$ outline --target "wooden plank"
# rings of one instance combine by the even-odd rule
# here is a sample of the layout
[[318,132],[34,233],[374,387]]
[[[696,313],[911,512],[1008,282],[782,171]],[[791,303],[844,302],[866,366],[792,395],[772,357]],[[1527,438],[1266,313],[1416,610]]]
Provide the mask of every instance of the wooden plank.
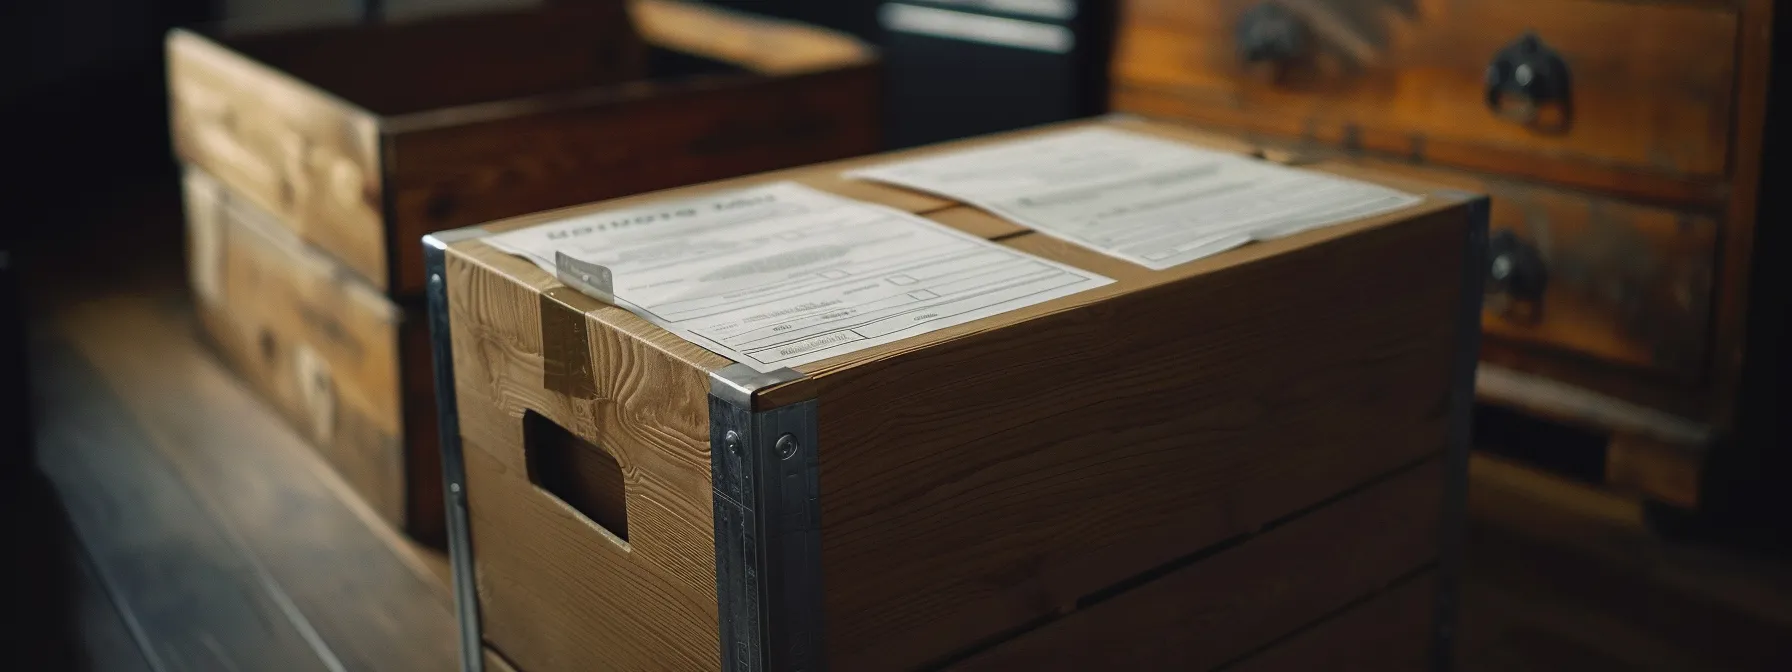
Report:
[[625,0],[604,0],[447,13],[430,16],[393,17],[390,6],[383,22],[351,22],[274,32],[226,31],[219,41],[252,59],[378,115],[387,116],[606,85],[639,79],[646,61],[646,49],[628,15]]
[[875,51],[868,45],[850,36],[803,24],[727,10],[723,8],[673,0],[630,0],[630,15],[644,38],[655,45],[737,64],[762,74],[785,75],[870,63],[875,59]]
[[386,140],[391,164],[392,228],[398,262],[395,286],[399,292],[421,291],[424,278],[419,239],[427,233],[583,203],[864,154],[876,150],[880,138],[875,104],[878,82],[872,65],[861,64],[841,69],[769,79],[746,75],[705,82],[651,83],[604,93],[608,98],[565,109],[537,109],[538,101],[519,101],[490,118],[430,127],[406,128],[414,122],[401,118],[388,125]]
[[157,669],[257,669],[328,670],[341,668],[328,648],[317,642],[308,622],[291,607],[291,602],[229,530],[188,491],[171,465],[157,454],[151,440],[107,388],[106,382],[67,345],[38,347],[38,384],[46,407],[40,434],[40,464],[60,493],[76,531],[127,621],[141,630],[147,660]]
[[284,611],[308,620],[309,637],[348,668],[376,670],[451,669],[457,659],[456,630],[449,591],[427,562],[358,500],[340,478],[191,339],[188,310],[165,294],[159,303],[142,295],[119,295],[86,301],[59,313],[57,323],[64,335],[95,366],[102,385],[121,394],[116,414],[140,424],[147,447],[169,462],[170,477],[206,512],[186,515],[221,521],[233,543],[252,556],[261,583],[279,587]]
[[[1071,670],[1100,668],[1202,670],[1234,660],[1347,606],[1436,561],[1441,546],[1439,532],[1444,473],[1441,459],[1435,459],[1295,519],[1279,524],[1230,548],[1091,606],[1082,608],[952,667],[956,670]],[[1423,633],[1417,638],[1421,652],[1429,638]],[[1421,622],[1429,624],[1429,608]]]
[[[196,167],[187,168],[184,179],[193,275],[201,327],[232,369],[287,418],[383,518],[402,529],[415,523],[419,532],[440,532],[441,520],[411,520],[408,516],[407,450],[400,379],[400,331],[407,315],[347,268],[302,240]],[[428,490],[439,501],[440,489]]]
[[[447,259],[457,391],[485,639],[529,672],[602,669],[705,670],[720,666],[708,448],[707,375],[726,361],[631,314],[559,287],[529,262],[476,243],[453,247]],[[629,539],[618,538],[529,480],[523,417],[530,410],[612,455],[623,471]],[[572,353],[547,351],[543,331],[556,320],[583,320],[585,339],[557,339],[556,348],[585,348],[588,361],[608,363],[577,390],[549,390],[544,381],[547,360],[570,360]]]
[[[1518,527],[1537,527],[1541,530],[1560,529],[1565,519],[1576,520],[1577,535],[1614,536],[1618,538],[1640,538],[1647,535],[1642,508],[1638,500],[1549,473],[1479,451],[1471,454],[1470,473],[1472,485],[1469,494],[1470,511],[1478,517],[1490,517]],[[1546,524],[1555,519],[1556,525]]]
[[1515,408],[1549,418],[1597,430],[1630,434],[1694,448],[1706,447],[1715,437],[1708,426],[1624,400],[1540,376],[1531,375],[1501,366],[1483,363],[1477,370],[1476,394],[1486,402]]
[[171,124],[175,151],[180,158],[201,167],[297,232],[299,236],[328,251],[375,285],[384,288],[387,276],[385,234],[381,221],[383,190],[376,121],[371,114],[304,82],[249,59],[195,33],[175,29],[167,38]]
[[[1458,668],[1470,672],[1506,672],[1512,670],[1544,672],[1668,672],[1678,670],[1745,670],[1691,654],[1666,637],[1657,637],[1635,627],[1613,610],[1562,599],[1558,596],[1522,590],[1511,584],[1470,579],[1462,589],[1464,614],[1457,652]],[[1539,558],[1527,558],[1521,562],[1538,563]]]
[[[1739,386],[1743,378],[1751,293],[1768,311],[1784,303],[1786,294],[1778,288],[1751,289],[1749,284],[1755,256],[1756,227],[1777,225],[1759,220],[1760,198],[1783,198],[1776,192],[1762,193],[1763,163],[1767,145],[1765,139],[1774,58],[1775,4],[1772,0],[1747,0],[1741,3],[1743,22],[1741,26],[1734,145],[1738,151],[1732,170],[1733,188],[1726,212],[1729,225],[1723,234],[1723,262],[1718,280],[1719,292],[1715,300],[1712,369],[1712,389],[1716,390],[1711,419],[1718,427],[1734,428],[1739,405]],[[1774,347],[1770,344],[1758,344],[1754,347]]]
[[1304,672],[1312,670],[1382,672],[1429,670],[1434,641],[1438,578],[1433,571],[1405,580],[1363,602],[1272,645],[1269,649],[1223,668],[1229,672]]
[[1705,447],[1671,443],[1635,435],[1620,434],[1612,437],[1606,448],[1605,482],[1608,487],[1622,491],[1640,494],[1655,501],[1691,510],[1699,506],[1701,485],[1706,454]]
[[[0,474],[0,533],[7,541],[7,550],[0,558],[0,621],[8,625],[0,631],[0,642],[11,670],[92,670],[98,672],[147,672],[150,667],[87,557],[52,484],[33,467],[16,472]],[[33,441],[27,440],[17,446],[29,459]],[[19,330],[23,350],[23,328]]]
[[[1646,529],[1637,501],[1494,458],[1476,455],[1472,467],[1469,585],[1465,592],[1464,646],[1520,649],[1499,654],[1500,660],[1594,655],[1566,653],[1563,648],[1587,649],[1637,665],[1661,665],[1661,669],[1785,669],[1792,661],[1792,571],[1773,558],[1755,557],[1735,549],[1673,543]],[[1653,661],[1691,661],[1669,665]]]
[[[82,664],[69,667],[90,672],[153,672],[119,609],[112,600],[91,562],[84,555],[78,562],[79,585],[77,609],[81,626],[79,637],[82,655]],[[37,669],[55,669],[51,664]],[[17,664],[23,661],[16,657],[11,660]]]
[[[1089,593],[1312,504],[1444,447],[1445,416],[1437,411],[1448,379],[1464,245],[1460,211],[1328,231],[1337,238],[1257,245],[1156,275],[1055,239],[1027,234],[1002,243],[1118,279],[1115,286],[803,368],[812,378],[762,393],[775,404],[818,389],[821,440],[822,538],[830,655],[838,666],[859,670],[907,668],[1063,609]],[[1143,292],[1130,283],[1159,282],[1177,272],[1199,277]],[[1297,278],[1352,278],[1350,283],[1310,283]],[[1101,301],[1094,309],[1070,310],[1065,304]],[[1130,410],[1121,418],[1104,406],[1114,402]],[[1026,328],[998,328],[1025,319]],[[1079,423],[1089,413],[1107,420]]]
[[1492,294],[1482,321],[1485,335],[1515,343],[1589,356],[1684,383],[1696,382],[1706,369],[1721,223],[1703,211],[1657,207],[1563,189],[1441,168],[1421,167],[1386,159],[1351,157],[1342,160],[1381,172],[1487,194],[1491,197],[1490,227],[1495,233],[1508,230],[1539,253],[1551,277],[1540,302],[1518,301]]
[[[1714,4],[1652,3],[1592,0],[1516,4],[1497,0],[1414,0],[1405,11],[1377,2],[1294,3],[1302,7],[1322,5],[1336,11],[1370,57],[1352,58],[1338,40],[1318,33],[1309,52],[1281,64],[1248,64],[1238,57],[1235,25],[1252,0],[1143,0],[1125,5],[1114,60],[1114,109],[1165,116],[1418,158],[1433,162],[1590,186],[1627,181],[1626,174],[1652,174],[1688,182],[1723,178],[1728,173],[1739,20],[1734,8]],[[1485,104],[1485,71],[1495,52],[1532,29],[1567,61],[1572,74],[1572,125],[1552,134],[1495,115]]]

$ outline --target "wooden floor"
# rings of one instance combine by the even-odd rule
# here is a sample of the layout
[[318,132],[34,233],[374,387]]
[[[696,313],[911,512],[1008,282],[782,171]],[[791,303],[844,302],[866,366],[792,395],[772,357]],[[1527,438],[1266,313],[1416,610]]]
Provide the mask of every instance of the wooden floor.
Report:
[[[196,341],[180,268],[172,184],[145,191],[120,212],[99,212],[99,221],[122,222],[127,214],[150,224],[113,230],[118,256],[97,256],[74,235],[36,256],[31,344],[39,472],[4,475],[0,519],[7,544],[0,586],[8,627],[9,670],[451,670],[456,665],[456,635],[442,557],[415,547],[382,525],[270,410],[259,403]],[[1785,562],[1723,550],[1670,544],[1647,534],[1635,504],[1585,491],[1503,462],[1478,457],[1471,497],[1474,512],[1458,659],[1466,670],[1792,670],[1792,570]]]

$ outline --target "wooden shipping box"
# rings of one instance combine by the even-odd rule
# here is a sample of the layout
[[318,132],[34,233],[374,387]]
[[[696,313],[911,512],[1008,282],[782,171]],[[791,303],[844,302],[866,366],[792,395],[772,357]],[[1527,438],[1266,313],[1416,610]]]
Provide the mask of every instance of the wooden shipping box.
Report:
[[[469,665],[482,661],[481,641],[519,670],[664,669],[1198,669],[1311,669],[1343,659],[1374,669],[1420,669],[1443,650],[1461,503],[1487,200],[1338,164],[1313,167],[1422,194],[1419,204],[1394,213],[1252,245],[1159,272],[1133,265],[940,198],[840,176],[848,168],[1026,135],[1027,131],[621,199],[438,234],[427,240],[438,379],[452,385],[443,445],[454,502],[451,533]],[[585,296],[530,262],[482,243],[483,236],[597,210],[782,179],[917,214],[999,244],[1111,277],[1112,285],[796,368],[795,377],[760,377],[625,310]],[[1172,126],[1113,118],[1067,125],[1104,124],[1242,153],[1248,146]],[[813,500],[794,493],[805,472],[819,479]]]
[[[1111,109],[1194,124],[1310,160],[1339,160],[1490,194],[1492,235],[1481,388],[1482,401],[1580,429],[1564,443],[1585,444],[1584,429],[1603,436],[1585,455],[1604,463],[1605,485],[1685,508],[1701,506],[1701,486],[1739,480],[1705,475],[1707,464],[1758,464],[1749,451],[1780,451],[1770,434],[1750,438],[1738,412],[1751,386],[1772,398],[1772,366],[1747,366],[1747,340],[1773,348],[1776,319],[1752,317],[1756,300],[1772,315],[1783,295],[1767,281],[1774,269],[1753,270],[1756,234],[1761,188],[1775,0],[1629,2],[1625,0],[1411,0],[1403,3],[1336,0],[1266,3],[1250,0],[1128,0],[1121,4],[1112,68]],[[1713,452],[1741,448],[1726,459],[1712,461]],[[1508,424],[1506,434],[1545,424]]]
[[200,167],[380,289],[399,297],[416,296],[424,283],[417,241],[424,233],[584,202],[861,154],[877,149],[877,76],[874,53],[862,42],[820,29],[670,0],[615,0],[392,23],[244,34],[173,31],[167,41],[174,146],[181,160]]
[[418,294],[423,278],[417,240],[430,231],[559,206],[870,152],[877,146],[875,58],[862,43],[808,26],[663,0],[643,0],[449,17],[386,25],[322,28],[223,38],[176,30],[168,39],[175,150],[186,166],[192,276],[205,330],[234,368],[287,415],[381,516],[422,540],[441,540],[441,486],[426,332]]

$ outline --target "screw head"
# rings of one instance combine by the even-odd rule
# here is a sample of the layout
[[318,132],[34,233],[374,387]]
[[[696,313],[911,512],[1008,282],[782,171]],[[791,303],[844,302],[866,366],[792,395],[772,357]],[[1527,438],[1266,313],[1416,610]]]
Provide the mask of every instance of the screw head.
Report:
[[737,456],[742,454],[743,443],[738,432],[733,430],[728,430],[724,437],[724,445],[729,452]]
[[1493,278],[1497,280],[1505,280],[1510,276],[1513,270],[1514,264],[1513,260],[1505,254],[1497,257],[1492,261],[1490,270]]
[[778,452],[780,459],[789,459],[799,451],[800,445],[792,434],[786,433],[779,438],[775,444],[775,447]]

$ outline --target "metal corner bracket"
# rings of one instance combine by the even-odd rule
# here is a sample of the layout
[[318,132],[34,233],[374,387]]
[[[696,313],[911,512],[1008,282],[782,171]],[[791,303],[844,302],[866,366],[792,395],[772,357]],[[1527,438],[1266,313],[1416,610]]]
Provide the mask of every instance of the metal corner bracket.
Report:
[[1439,588],[1436,604],[1432,668],[1439,671],[1453,669],[1461,577],[1465,560],[1466,497],[1475,395],[1475,382],[1480,350],[1483,289],[1487,273],[1490,200],[1488,196],[1447,189],[1437,194],[1464,203],[1466,212],[1459,294],[1453,337],[1455,348],[1450,374],[1449,409],[1442,530],[1440,535]]
[[427,279],[425,296],[431,345],[447,516],[447,529],[457,616],[460,629],[461,669],[465,672],[483,672],[483,656],[469,523],[469,514],[465,485],[466,481],[455,388],[445,262],[449,244],[486,235],[487,231],[477,226],[424,235],[422,241]]
[[721,667],[732,672],[818,672],[826,669],[823,633],[818,442],[815,399],[767,409],[755,407],[756,392],[765,387],[802,377],[790,368],[764,374],[739,363],[712,373],[709,410]]

